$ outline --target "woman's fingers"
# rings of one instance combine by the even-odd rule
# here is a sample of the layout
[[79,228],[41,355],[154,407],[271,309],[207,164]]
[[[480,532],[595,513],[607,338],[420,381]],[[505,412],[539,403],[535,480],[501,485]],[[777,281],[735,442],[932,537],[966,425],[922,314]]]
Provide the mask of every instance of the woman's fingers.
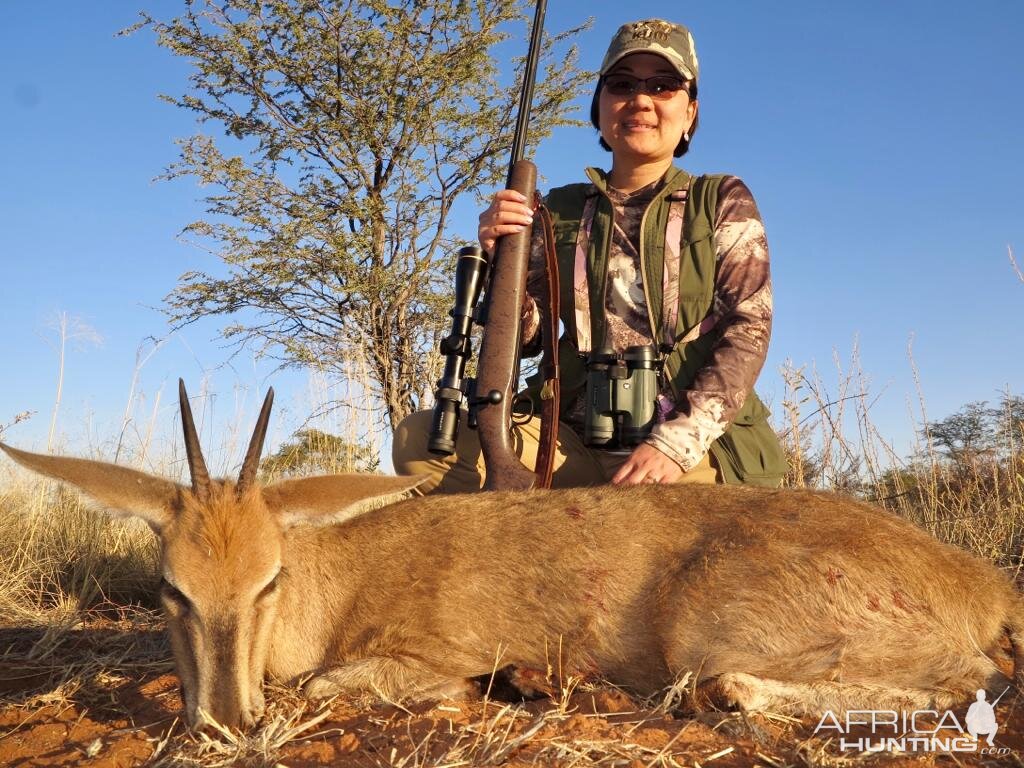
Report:
[[502,202],[506,202],[525,205],[529,203],[528,198],[517,191],[509,189],[504,189],[496,192],[492,201],[492,206],[497,203]]
[[627,460],[611,479],[612,483],[618,485],[631,485],[643,483],[673,483],[683,474],[682,469],[676,462],[656,448],[648,444],[644,443],[638,446]]
[[490,206],[480,214],[478,236],[481,246],[485,252],[491,255],[498,237],[523,231],[533,223],[533,211],[526,203],[526,198],[521,194],[513,190],[501,190],[495,195]]

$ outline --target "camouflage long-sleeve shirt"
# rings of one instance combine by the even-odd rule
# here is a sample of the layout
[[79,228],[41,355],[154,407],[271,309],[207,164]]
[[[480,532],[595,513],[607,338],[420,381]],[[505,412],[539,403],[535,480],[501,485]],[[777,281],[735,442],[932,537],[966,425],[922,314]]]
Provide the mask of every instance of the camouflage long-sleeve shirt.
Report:
[[[767,241],[759,213],[748,187],[737,177],[725,177],[720,185],[714,221],[714,236],[717,258],[713,303],[708,316],[685,339],[691,340],[714,330],[720,334],[706,365],[696,375],[689,388],[675,398],[667,381],[662,382],[660,398],[661,419],[646,440],[688,470],[696,466],[738,413],[759,374],[766,357],[772,318],[772,298]],[[661,186],[661,181],[627,194],[609,188],[614,220],[605,306],[608,320],[608,345],[619,352],[632,345],[658,343],[651,338],[639,252],[641,217]],[[536,354],[539,348],[540,313],[535,302],[547,293],[542,238],[538,227],[534,232],[523,317],[524,354]],[[582,393],[567,405],[564,420],[582,436],[585,399]],[[665,248],[665,258],[678,257],[674,249]],[[678,264],[666,266],[672,274],[678,274]]]

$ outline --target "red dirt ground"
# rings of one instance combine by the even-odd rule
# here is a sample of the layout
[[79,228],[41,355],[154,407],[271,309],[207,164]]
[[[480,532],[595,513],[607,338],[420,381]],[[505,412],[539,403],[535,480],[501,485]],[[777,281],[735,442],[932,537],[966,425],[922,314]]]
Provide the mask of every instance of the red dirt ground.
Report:
[[[1000,755],[882,754],[860,758],[813,734],[816,721],[719,712],[688,716],[646,708],[627,694],[610,687],[579,689],[557,701],[548,698],[513,704],[493,699],[406,708],[336,700],[323,712],[308,706],[293,725],[305,723],[317,716],[322,719],[278,747],[264,748],[255,737],[236,750],[184,732],[176,679],[162,653],[162,637],[157,627],[104,619],[69,632],[37,654],[46,639],[41,629],[0,629],[0,766],[95,766],[105,768],[151,765],[341,766],[506,765],[596,765],[635,768],[678,765],[730,768],[822,765],[1024,766],[1024,708],[1011,690],[996,709],[1001,728],[996,744],[1010,751]],[[295,693],[276,688],[268,693],[271,714],[301,705]],[[88,659],[107,653],[118,663],[88,665]],[[955,711],[962,723],[966,706]]]

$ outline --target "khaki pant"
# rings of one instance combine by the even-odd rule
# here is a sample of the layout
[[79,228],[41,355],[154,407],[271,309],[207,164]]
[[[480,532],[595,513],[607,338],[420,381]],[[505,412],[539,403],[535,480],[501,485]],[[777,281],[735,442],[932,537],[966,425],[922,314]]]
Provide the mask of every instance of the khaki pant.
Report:
[[[399,424],[394,436],[392,453],[395,472],[401,475],[427,475],[430,479],[419,488],[419,492],[457,493],[478,491],[482,486],[485,478],[485,467],[477,432],[466,427],[466,412],[462,414],[455,455],[445,457],[430,453],[426,447],[432,420],[432,411],[420,411],[410,415]],[[552,487],[561,488],[606,484],[628,458],[628,453],[610,452],[586,447],[578,435],[567,425],[560,423],[555,454]],[[540,418],[531,418],[527,423],[513,427],[513,446],[526,468],[534,469],[539,442]],[[699,464],[676,481],[680,483],[710,483],[723,482],[712,457],[709,453]]]

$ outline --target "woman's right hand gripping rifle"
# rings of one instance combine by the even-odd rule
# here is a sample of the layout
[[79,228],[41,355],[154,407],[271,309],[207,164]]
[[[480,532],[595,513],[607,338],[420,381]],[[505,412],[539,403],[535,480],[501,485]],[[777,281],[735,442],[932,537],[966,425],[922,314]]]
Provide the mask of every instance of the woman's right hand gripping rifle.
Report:
[[505,189],[496,193],[489,207],[480,214],[479,219],[478,237],[481,247],[489,256],[493,256],[497,239],[502,236],[519,232],[533,224],[533,210],[528,204],[527,198],[514,190]]

